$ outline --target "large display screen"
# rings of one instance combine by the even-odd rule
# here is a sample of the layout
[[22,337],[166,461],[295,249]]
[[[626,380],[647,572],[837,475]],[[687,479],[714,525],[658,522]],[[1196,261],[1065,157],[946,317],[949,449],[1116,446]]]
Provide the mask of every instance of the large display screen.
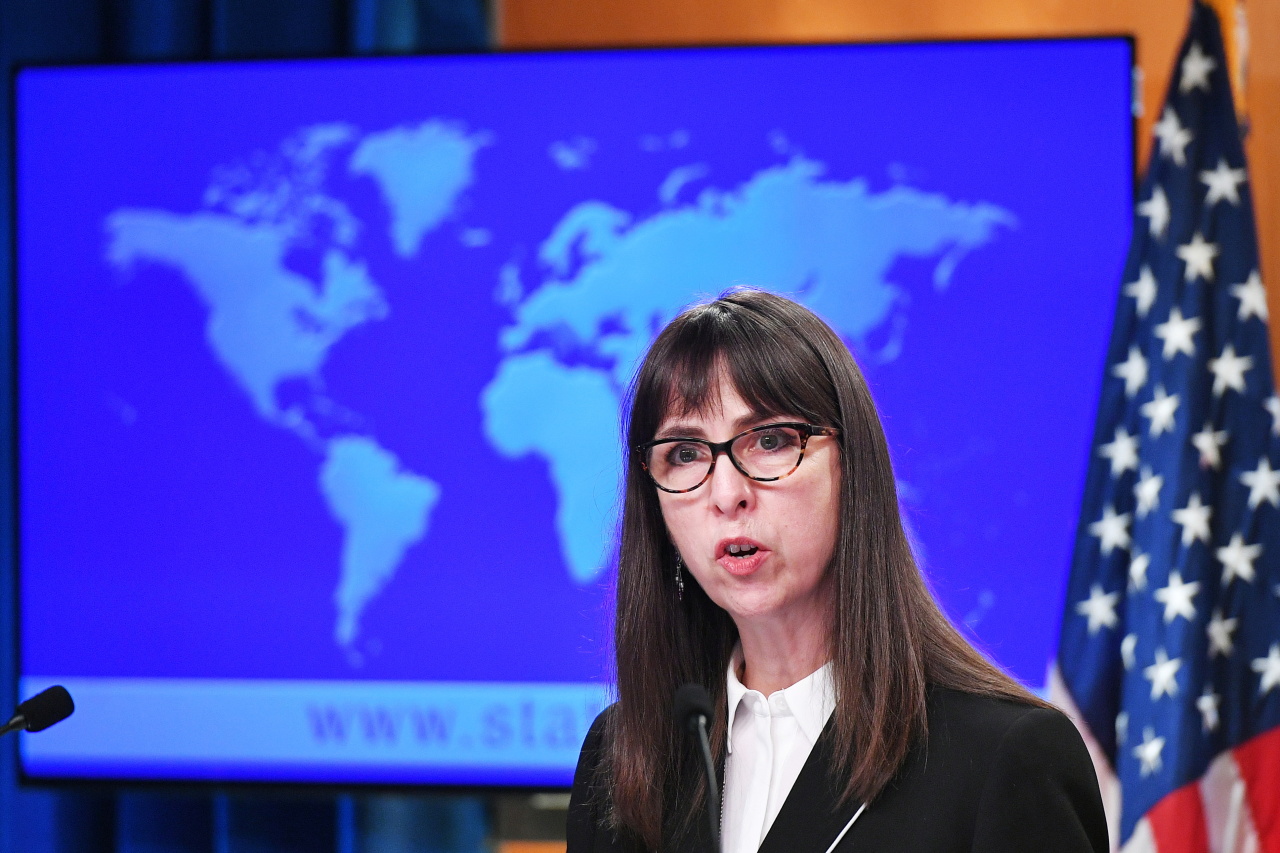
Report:
[[788,293],[824,316],[860,357],[892,442],[902,506],[922,565],[947,611],[993,658],[1034,688],[1042,685],[1054,643],[1109,328],[1131,224],[1130,43],[1106,40],[698,49],[26,69],[16,85],[21,694],[62,682],[77,700],[77,714],[51,731],[22,737],[22,766],[30,778],[567,786],[586,727],[610,697],[610,596],[621,464],[620,401],[655,331],[690,303],[742,284]]

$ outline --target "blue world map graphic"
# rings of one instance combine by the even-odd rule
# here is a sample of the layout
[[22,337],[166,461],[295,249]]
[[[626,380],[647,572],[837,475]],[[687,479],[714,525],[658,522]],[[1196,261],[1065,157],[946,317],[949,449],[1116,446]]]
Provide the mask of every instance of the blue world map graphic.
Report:
[[[963,203],[903,186],[872,193],[865,180],[827,180],[825,164],[794,155],[727,190],[708,185],[683,203],[674,182],[692,177],[687,166],[675,169],[659,188],[665,209],[644,219],[599,200],[585,200],[569,210],[537,249],[546,276],[525,294],[518,267],[505,267],[497,277],[513,319],[494,343],[503,354],[497,373],[481,393],[486,436],[503,456],[543,458],[558,498],[554,518],[565,564],[576,583],[593,582],[605,568],[615,519],[601,486],[618,482],[622,473],[618,415],[622,396],[654,334],[711,283],[766,283],[819,311],[844,338],[858,343],[893,318],[897,324],[893,349],[905,335],[909,316],[903,291],[884,277],[897,260],[910,256],[934,259],[933,283],[942,290],[960,259],[1018,221],[997,205]],[[357,640],[362,611],[393,579],[407,549],[427,535],[436,503],[449,498],[427,471],[411,471],[373,435],[344,430],[325,389],[324,368],[334,345],[353,328],[382,320],[394,308],[351,246],[364,221],[347,203],[325,191],[328,171],[336,167],[373,178],[390,211],[388,238],[400,257],[414,258],[427,234],[449,219],[474,178],[477,154],[492,136],[446,119],[364,135],[345,125],[303,128],[261,165],[221,169],[205,193],[205,210],[186,214],[134,208],[116,210],[107,220],[109,262],[125,270],[142,261],[176,268],[209,311],[204,339],[264,422],[293,432],[319,455],[317,486],[344,531],[334,639],[345,647]],[[318,237],[324,243],[321,280],[310,280],[284,263],[292,245]],[[299,379],[305,391],[282,403],[281,384]],[[473,228],[462,244],[486,239]]]

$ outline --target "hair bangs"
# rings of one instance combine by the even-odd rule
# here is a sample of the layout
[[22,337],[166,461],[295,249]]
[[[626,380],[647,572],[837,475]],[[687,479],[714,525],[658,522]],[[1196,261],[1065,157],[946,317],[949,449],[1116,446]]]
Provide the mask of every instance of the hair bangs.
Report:
[[[762,316],[747,303],[727,298],[689,309],[676,320],[654,346],[637,381],[634,411],[645,413],[644,423],[631,423],[633,444],[651,439],[661,423],[671,417],[708,414],[717,410],[726,389],[736,392],[757,417],[784,416],[841,428],[833,383],[820,354],[811,346],[797,346],[794,331],[785,335],[774,318]],[[730,389],[720,387],[727,378]]]

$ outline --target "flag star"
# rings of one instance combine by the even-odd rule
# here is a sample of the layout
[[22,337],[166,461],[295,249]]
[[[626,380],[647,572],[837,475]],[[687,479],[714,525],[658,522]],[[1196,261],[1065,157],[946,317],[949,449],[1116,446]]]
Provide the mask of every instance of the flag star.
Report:
[[1179,352],[1193,357],[1195,350],[1193,337],[1200,329],[1202,324],[1200,319],[1195,317],[1184,318],[1180,309],[1175,305],[1171,310],[1168,321],[1155,326],[1153,333],[1163,341],[1162,355],[1167,361]]
[[1157,282],[1149,266],[1143,265],[1137,279],[1132,282],[1125,283],[1123,291],[1125,295],[1135,298],[1137,311],[1139,318],[1145,318],[1157,295]]
[[1136,512],[1137,518],[1141,519],[1158,506],[1160,492],[1163,485],[1163,476],[1153,474],[1149,467],[1143,466],[1138,483],[1134,487],[1134,493],[1137,504]]
[[1076,604],[1076,610],[1078,614],[1087,618],[1089,635],[1093,635],[1102,627],[1113,628],[1117,622],[1116,605],[1120,597],[1120,593],[1105,593],[1100,584],[1093,584],[1089,598]]
[[1253,471],[1242,474],[1239,479],[1243,484],[1249,486],[1250,492],[1248,502],[1250,509],[1257,508],[1264,500],[1274,506],[1280,506],[1280,472],[1272,470],[1268,458],[1264,456],[1259,459],[1258,467]]
[[1137,635],[1132,633],[1125,636],[1122,641],[1120,646],[1124,668],[1127,670],[1131,670],[1135,662],[1135,653],[1137,641]]
[[1220,200],[1227,200],[1233,205],[1238,206],[1240,202],[1238,186],[1246,181],[1246,171],[1242,169],[1231,169],[1226,162],[1225,158],[1220,158],[1217,167],[1213,170],[1200,171],[1200,179],[1208,188],[1205,200],[1206,207],[1210,207]]
[[1208,543],[1210,538],[1209,522],[1212,515],[1212,506],[1202,504],[1200,496],[1198,492],[1190,494],[1187,505],[1183,508],[1174,510],[1172,516],[1175,522],[1182,526],[1181,542],[1185,546],[1189,546],[1198,540]]
[[1232,635],[1238,624],[1238,618],[1224,619],[1220,611],[1214,611],[1209,622],[1206,627],[1206,631],[1210,644],[1209,655],[1211,659],[1219,654],[1228,657],[1233,654],[1234,648]]
[[1253,365],[1253,358],[1247,355],[1241,356],[1236,355],[1233,344],[1227,342],[1219,358],[1209,359],[1208,368],[1214,377],[1213,388],[1213,396],[1219,396],[1224,393],[1227,388],[1243,393],[1245,389],[1245,374]]
[[1160,155],[1172,158],[1177,166],[1186,166],[1185,148],[1193,140],[1193,133],[1181,125],[1175,112],[1171,107],[1166,106],[1165,110],[1160,120],[1154,127],[1154,131],[1159,143]]
[[1185,261],[1184,281],[1190,282],[1199,277],[1209,281],[1214,281],[1213,261],[1220,252],[1218,244],[1206,242],[1200,233],[1196,232],[1189,243],[1179,245],[1175,250],[1178,257]]
[[[1166,195],[1161,186],[1155,186],[1150,199],[1139,204],[1137,208],[1139,214],[1149,218],[1149,234],[1158,239],[1163,239],[1171,218],[1171,209]],[[1139,313],[1144,314],[1145,310]]]
[[1137,470],[1138,464],[1138,441],[1136,437],[1128,434],[1126,429],[1122,426],[1116,428],[1114,441],[1100,446],[1098,450],[1099,455],[1110,460],[1110,470],[1113,477],[1124,473],[1129,470]]
[[1155,737],[1152,727],[1145,727],[1143,742],[1132,750],[1133,754],[1141,761],[1140,775],[1144,778],[1160,771],[1162,766],[1161,753],[1166,741],[1163,737]]
[[1196,706],[1202,716],[1203,726],[1203,732],[1209,732],[1216,731],[1219,726],[1219,715],[1218,708],[1222,698],[1207,687],[1205,692],[1196,700]]
[[1261,695],[1268,693],[1271,689],[1280,685],[1280,644],[1272,644],[1267,657],[1254,659],[1250,667],[1261,675],[1259,693]]
[[1148,375],[1148,362],[1136,346],[1131,346],[1126,360],[1115,365],[1112,369],[1112,375],[1124,379],[1126,396],[1131,397],[1145,385]]
[[1142,415],[1150,420],[1149,432],[1153,436],[1158,436],[1167,431],[1172,431],[1176,412],[1179,404],[1179,395],[1167,395],[1162,386],[1157,386],[1152,400],[1144,404],[1140,408]]
[[1217,66],[1217,62],[1210,56],[1203,53],[1198,42],[1193,42],[1186,55],[1181,62],[1181,77],[1179,85],[1179,91],[1184,94],[1201,87],[1207,93],[1210,89],[1209,73]]
[[1200,464],[1202,468],[1208,468],[1217,469],[1221,463],[1220,449],[1226,444],[1229,436],[1227,431],[1214,431],[1211,423],[1206,423],[1204,429],[1192,436],[1192,444],[1200,452]]
[[1128,712],[1122,711],[1117,715],[1115,725],[1116,731],[1117,743],[1122,744],[1127,740],[1129,717]]
[[1175,618],[1181,616],[1189,621],[1194,621],[1196,615],[1192,599],[1199,592],[1200,582],[1183,582],[1180,573],[1176,570],[1170,573],[1169,585],[1155,591],[1154,596],[1156,600],[1164,604],[1164,620],[1166,624],[1172,623]]
[[1239,300],[1238,319],[1242,322],[1252,316],[1256,316],[1265,322],[1268,318],[1268,311],[1265,289],[1261,281],[1259,271],[1253,270],[1245,282],[1230,287],[1231,294]]
[[1103,518],[1089,525],[1089,530],[1092,535],[1099,537],[1101,550],[1104,555],[1108,555],[1117,547],[1127,550],[1131,541],[1129,526],[1131,518],[1129,514],[1116,514],[1112,506],[1108,506],[1104,508]]
[[1222,583],[1224,587],[1234,578],[1238,577],[1247,582],[1252,582],[1255,578],[1255,570],[1252,562],[1262,554],[1262,544],[1246,545],[1241,533],[1235,533],[1227,546],[1217,549],[1216,556],[1223,566]]
[[1264,403],[1266,409],[1272,418],[1272,434],[1280,437],[1280,397],[1274,393]]
[[1145,589],[1147,584],[1146,574],[1150,566],[1150,556],[1142,553],[1135,553],[1129,565],[1129,586],[1131,591],[1140,591]]
[[1155,662],[1150,666],[1144,668],[1144,676],[1152,682],[1151,700],[1154,701],[1165,695],[1172,697],[1176,695],[1178,688],[1176,676],[1182,662],[1180,658],[1169,660],[1163,648],[1157,648],[1155,655]]

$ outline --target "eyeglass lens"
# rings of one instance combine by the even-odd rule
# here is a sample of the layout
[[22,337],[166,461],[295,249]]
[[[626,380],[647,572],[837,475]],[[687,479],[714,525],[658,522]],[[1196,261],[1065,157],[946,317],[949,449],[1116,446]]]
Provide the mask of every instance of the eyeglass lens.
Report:
[[[740,470],[750,477],[758,479],[773,479],[786,475],[798,465],[803,451],[804,437],[799,430],[789,427],[772,427],[746,433],[734,439],[729,451]],[[656,483],[664,488],[677,491],[694,488],[707,477],[713,462],[712,448],[707,442],[690,440],[674,440],[653,445],[649,450],[648,469]]]

